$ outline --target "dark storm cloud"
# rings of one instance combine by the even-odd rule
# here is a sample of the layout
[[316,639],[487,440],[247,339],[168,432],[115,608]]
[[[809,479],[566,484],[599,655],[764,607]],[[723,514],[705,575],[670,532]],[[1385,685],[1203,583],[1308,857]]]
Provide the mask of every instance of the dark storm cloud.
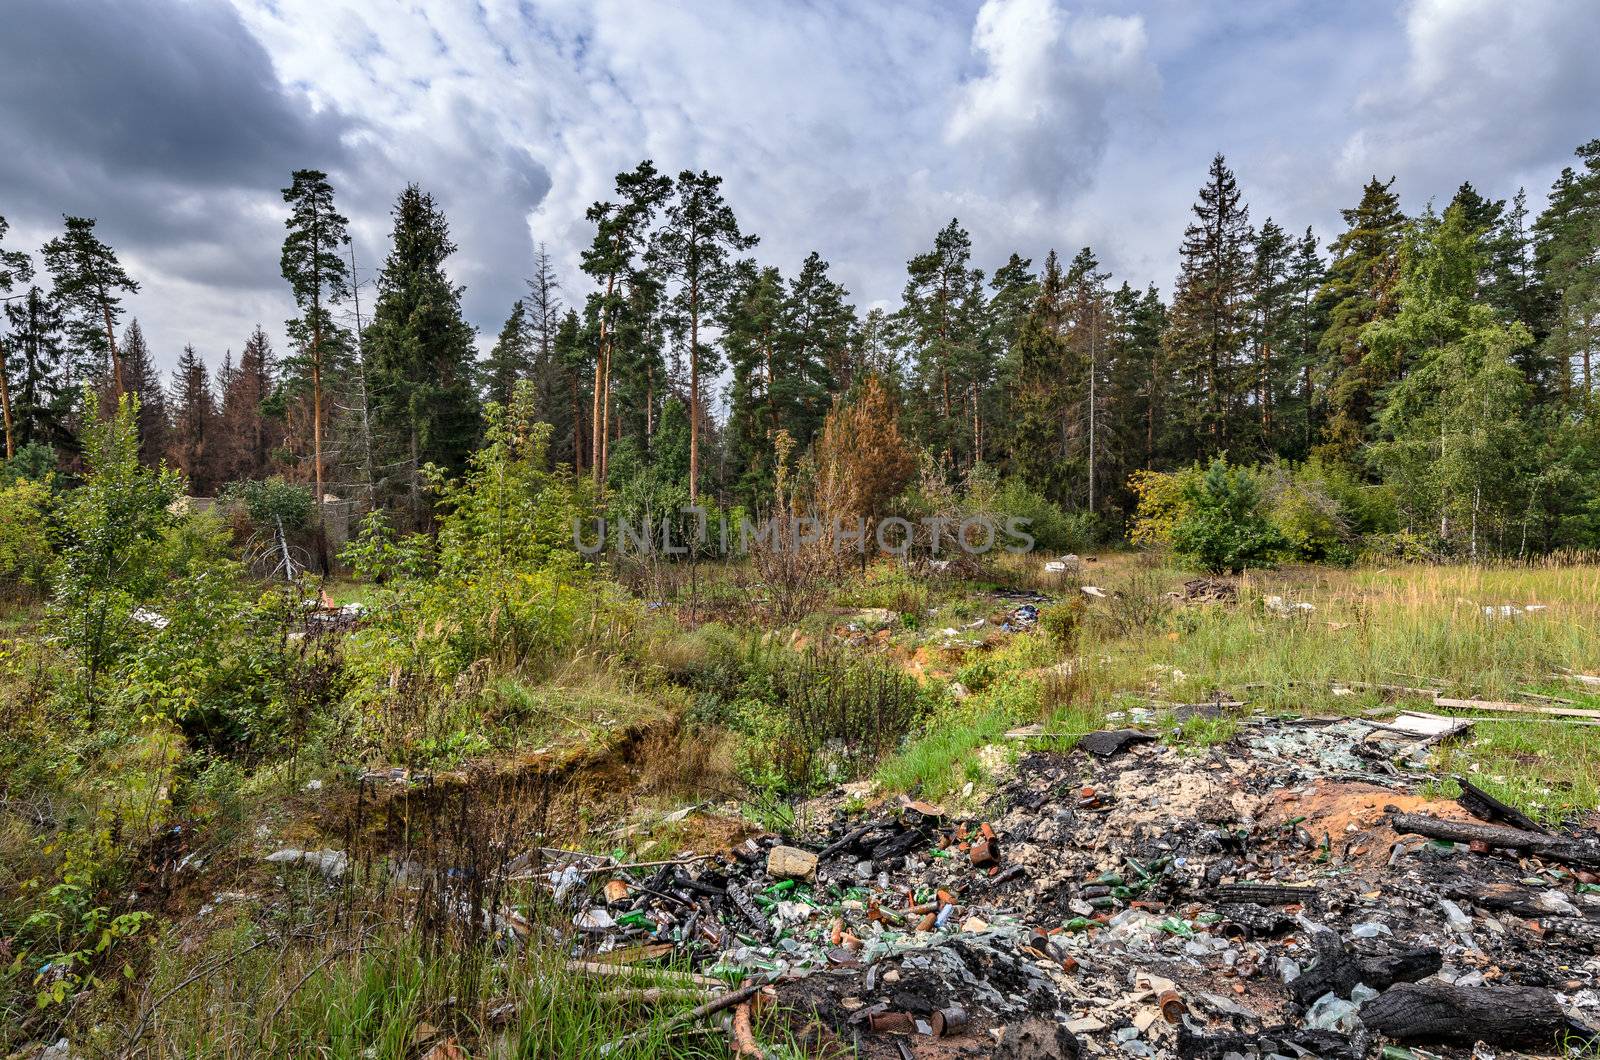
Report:
[[227,219],[183,200],[187,197],[241,190],[269,190],[293,166],[337,166],[348,156],[341,139],[351,122],[333,111],[315,113],[303,97],[280,84],[268,55],[229,7],[172,0],[147,0],[134,4],[109,0],[20,0],[7,5],[4,34],[0,34],[0,175],[10,208],[47,213],[74,212],[105,215],[107,224],[150,240],[188,240]]

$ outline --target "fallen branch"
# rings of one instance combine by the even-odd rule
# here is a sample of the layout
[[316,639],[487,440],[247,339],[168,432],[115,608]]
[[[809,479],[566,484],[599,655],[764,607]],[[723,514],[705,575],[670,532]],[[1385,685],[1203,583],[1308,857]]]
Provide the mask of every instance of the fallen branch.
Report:
[[[565,963],[566,970],[571,973],[606,977],[619,977],[638,978],[643,971],[635,966],[597,963],[588,961],[570,960]],[[670,971],[658,969],[648,969],[648,974],[653,978],[682,986],[703,986],[716,987],[724,985],[721,980],[693,973]]]
[[1480,842],[1492,847],[1527,851],[1548,859],[1585,867],[1600,867],[1600,849],[1594,844],[1514,828],[1443,819],[1423,814],[1398,813],[1391,816],[1391,826],[1400,834],[1413,834],[1455,842]]
[[658,1028],[646,1027],[604,1044],[599,1051],[603,1057],[638,1044],[656,1033],[667,1036],[699,1020],[745,1002],[762,990],[765,983],[755,982],[730,992],[723,994],[668,1020]]

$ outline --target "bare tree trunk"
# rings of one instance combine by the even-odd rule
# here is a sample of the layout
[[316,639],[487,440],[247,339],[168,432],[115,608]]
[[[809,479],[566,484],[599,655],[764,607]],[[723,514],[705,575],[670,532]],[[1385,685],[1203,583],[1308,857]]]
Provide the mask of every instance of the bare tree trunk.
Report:
[[698,359],[698,281],[690,281],[690,314],[691,340],[689,353],[690,367],[690,425],[689,496],[691,506],[698,502],[700,405]]
[[5,364],[4,344],[0,342],[0,412],[3,412],[6,458],[11,460],[15,455],[15,445],[13,419],[9,388],[9,382]]
[[116,398],[120,400],[125,392],[124,377],[121,360],[117,348],[110,306],[102,291],[101,305],[113,372]]

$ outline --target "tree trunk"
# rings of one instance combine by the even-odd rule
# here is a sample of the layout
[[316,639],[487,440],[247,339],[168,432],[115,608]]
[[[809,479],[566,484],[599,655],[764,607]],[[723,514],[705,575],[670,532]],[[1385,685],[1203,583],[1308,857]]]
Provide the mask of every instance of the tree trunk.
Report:
[[101,307],[108,341],[114,379],[115,394],[119,401],[125,392],[124,378],[121,361],[116,344],[112,316],[109,302],[102,296]]
[[690,406],[689,497],[691,506],[698,502],[699,458],[699,436],[700,414],[698,356],[698,282],[690,280],[690,313],[691,340],[689,353],[690,367]]
[[1586,842],[1513,828],[1444,819],[1422,814],[1400,814],[1392,815],[1391,823],[1396,833],[1422,835],[1431,838],[1470,843],[1480,841],[1492,847],[1529,851],[1542,857],[1572,865],[1590,868],[1600,867],[1600,843]]
[[14,435],[13,417],[10,396],[8,374],[6,370],[4,344],[0,341],[0,412],[3,412],[3,421],[5,437],[5,455],[8,460],[14,458],[16,449]]

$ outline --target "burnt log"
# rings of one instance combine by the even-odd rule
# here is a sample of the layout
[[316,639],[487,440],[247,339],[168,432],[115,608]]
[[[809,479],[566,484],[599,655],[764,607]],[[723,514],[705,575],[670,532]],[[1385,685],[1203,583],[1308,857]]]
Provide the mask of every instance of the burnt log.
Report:
[[1335,1031],[1277,1026],[1246,1034],[1224,1034],[1209,1036],[1194,1033],[1184,1023],[1178,1026],[1178,1054],[1181,1060],[1221,1060],[1228,1056],[1310,1055],[1330,1060],[1362,1060],[1365,1054],[1364,1046]]
[[870,831],[879,826],[873,822],[855,828],[820,851],[817,856],[819,862],[851,849]]
[[1469,1046],[1478,1042],[1501,1047],[1561,1051],[1561,1043],[1570,1033],[1591,1039],[1594,1032],[1569,1020],[1551,991],[1535,987],[1463,987],[1436,982],[1398,984],[1360,1006],[1359,1015],[1366,1028],[1395,1041]]
[[1493,847],[1527,851],[1549,860],[1587,867],[1600,867],[1600,845],[1591,840],[1578,840],[1507,827],[1444,819],[1424,814],[1395,813],[1391,817],[1391,825],[1398,833],[1423,835],[1430,838],[1469,843],[1478,842]]
[[1551,889],[1537,889],[1506,883],[1470,881],[1449,886],[1447,893],[1453,898],[1466,900],[1484,909],[1511,913],[1528,918],[1555,916],[1581,917],[1581,911],[1558,891]]
[[1462,791],[1456,802],[1474,816],[1486,821],[1502,823],[1525,831],[1548,835],[1548,830],[1516,809],[1490,795],[1459,774],[1454,779]]
[[874,862],[886,862],[902,857],[916,849],[927,844],[928,838],[926,834],[916,829],[911,829],[871,847],[870,856]]
[[1217,885],[1209,893],[1212,900],[1218,903],[1229,904],[1283,905],[1310,902],[1318,896],[1316,888],[1247,883]]
[[1298,1004],[1306,1006],[1330,992],[1347,999],[1356,985],[1363,984],[1381,992],[1398,983],[1415,982],[1439,971],[1442,966],[1441,951],[1434,947],[1415,947],[1374,955],[1352,953],[1332,931],[1316,932],[1311,941],[1317,957],[1314,962],[1288,985]]
[[771,923],[743,887],[731,885],[727,889],[727,895],[744,918],[763,936],[771,935]]

